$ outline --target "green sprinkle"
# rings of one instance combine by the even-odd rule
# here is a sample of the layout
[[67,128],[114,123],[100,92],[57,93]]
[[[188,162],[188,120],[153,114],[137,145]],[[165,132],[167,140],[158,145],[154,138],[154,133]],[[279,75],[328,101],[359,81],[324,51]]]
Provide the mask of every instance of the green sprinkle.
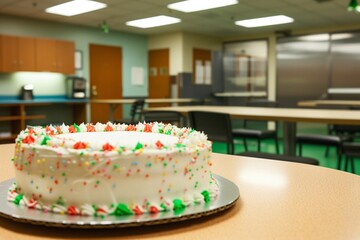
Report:
[[13,163],[15,159],[13,158],[11,160]]
[[146,162],[146,167],[151,167],[152,165],[152,163],[148,162],[147,164]]
[[98,179],[96,182],[97,185],[101,183],[100,182]]
[[117,205],[115,211],[111,214],[117,216],[131,215],[133,214],[131,210],[129,209],[127,205],[121,203]]
[[119,165],[118,164],[114,164],[113,168],[116,169],[120,168],[119,167]]
[[165,167],[168,165],[165,161],[163,164],[164,168]]
[[80,156],[83,156],[84,154],[84,152],[80,152]]
[[56,203],[62,206],[65,206],[65,203],[62,197],[59,197],[59,198]]
[[65,176],[67,174],[64,172],[63,171],[62,176]]

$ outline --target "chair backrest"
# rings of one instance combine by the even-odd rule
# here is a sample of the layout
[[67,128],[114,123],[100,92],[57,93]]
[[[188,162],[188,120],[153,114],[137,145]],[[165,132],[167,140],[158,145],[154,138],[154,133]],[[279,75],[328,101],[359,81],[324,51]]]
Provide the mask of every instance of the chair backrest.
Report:
[[234,153],[233,144],[233,140],[231,120],[229,114],[211,112],[201,111],[190,111],[188,114],[189,118],[190,126],[194,129],[198,131],[203,131],[207,135],[209,140],[219,142],[224,142],[228,144],[228,153]]
[[176,125],[180,125],[181,123],[181,115],[179,112],[173,111],[147,111],[143,112],[144,121],[147,122],[157,122],[170,123]]
[[144,99],[139,99],[135,101],[134,101],[132,105],[131,104],[130,114],[131,118],[131,122],[134,123],[139,122],[141,119],[142,112],[144,107],[145,101]]

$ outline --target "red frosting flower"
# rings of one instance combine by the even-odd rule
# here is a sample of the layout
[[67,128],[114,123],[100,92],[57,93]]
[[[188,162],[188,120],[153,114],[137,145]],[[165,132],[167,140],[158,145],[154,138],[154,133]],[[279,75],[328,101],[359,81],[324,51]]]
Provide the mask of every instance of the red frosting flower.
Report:
[[46,126],[46,130],[45,128],[47,135],[51,135],[50,136],[55,134],[54,131],[54,129],[53,129],[48,126]]
[[157,148],[159,149],[163,148],[164,145],[159,141],[161,140],[159,140],[155,143]]
[[133,209],[132,209],[135,215],[139,215],[143,214],[143,212],[139,206],[137,206]]
[[107,126],[106,124],[105,131],[113,131],[114,129],[108,124]]
[[95,132],[96,131],[95,127],[91,124],[88,124],[87,126],[86,124],[87,132]]
[[87,148],[87,144],[83,142],[78,141],[80,142],[76,142],[73,147],[75,149],[83,149]]
[[22,140],[23,144],[24,143],[30,144],[35,142],[35,138],[31,135],[30,134],[28,135],[23,139]]
[[35,133],[34,129],[30,128],[28,130],[28,134],[34,134]]
[[126,129],[126,131],[136,131],[136,127],[133,125],[128,125]]
[[78,211],[75,206],[69,206],[67,210],[68,215],[77,215],[78,213]]
[[56,126],[56,131],[57,129],[58,134],[62,134],[62,131],[60,126]]
[[158,213],[159,211],[159,209],[158,208],[154,206],[150,206],[149,211],[151,213]]
[[143,131],[146,132],[152,132],[152,126],[150,124],[146,124]]
[[71,133],[75,133],[78,131],[76,129],[72,124],[69,128],[69,132]]
[[108,143],[104,144],[102,147],[103,151],[111,151],[115,149],[116,148]]

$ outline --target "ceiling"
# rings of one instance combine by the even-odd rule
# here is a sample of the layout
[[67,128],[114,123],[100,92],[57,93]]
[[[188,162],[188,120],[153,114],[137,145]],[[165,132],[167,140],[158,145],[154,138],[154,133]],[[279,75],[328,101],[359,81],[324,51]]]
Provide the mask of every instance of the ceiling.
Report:
[[[97,0],[100,2],[107,3],[108,7],[100,10],[71,17],[67,17],[45,13],[44,9],[61,3],[66,2],[66,0],[0,0],[0,13],[10,15],[27,17],[31,18],[86,26],[99,27],[102,22],[106,21],[109,27],[110,31],[115,30],[148,35],[171,32],[189,32],[215,36],[222,38],[279,31],[300,31],[304,29],[315,29],[339,27],[360,24],[360,13],[348,12],[347,9],[348,0],[239,0],[238,4],[230,6],[209,10],[190,13],[185,13],[171,10],[166,7],[168,4],[180,1],[181,0]],[[263,17],[282,14],[295,18],[295,22],[276,26],[255,28],[249,29],[235,25],[233,21],[251,18]],[[133,20],[140,18],[151,17],[158,15],[166,15],[176,17],[182,19],[181,23],[149,29],[142,29],[124,25],[126,21]]]

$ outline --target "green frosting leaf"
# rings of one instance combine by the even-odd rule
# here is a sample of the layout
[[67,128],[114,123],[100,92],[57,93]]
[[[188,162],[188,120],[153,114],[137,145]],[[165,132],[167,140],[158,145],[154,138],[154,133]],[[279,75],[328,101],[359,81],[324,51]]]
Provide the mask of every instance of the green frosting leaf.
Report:
[[41,145],[47,145],[47,140],[48,142],[51,138],[47,135],[45,135],[41,143]]
[[117,205],[115,210],[112,214],[116,216],[132,215],[133,214],[131,210],[129,209],[127,205],[121,203]]
[[77,132],[81,132],[80,127],[78,125],[74,123],[73,125]]
[[23,198],[23,194],[20,194],[16,196],[14,200],[14,203],[17,205],[19,205],[20,202]]
[[143,148],[143,143],[142,145],[139,141],[133,150],[134,151],[138,150]]
[[204,200],[206,203],[210,202],[211,199],[210,196],[209,192],[206,190],[205,190],[201,192],[202,196],[203,194]]
[[173,202],[174,206],[173,207],[174,211],[182,210],[186,207],[180,199],[174,199]]

